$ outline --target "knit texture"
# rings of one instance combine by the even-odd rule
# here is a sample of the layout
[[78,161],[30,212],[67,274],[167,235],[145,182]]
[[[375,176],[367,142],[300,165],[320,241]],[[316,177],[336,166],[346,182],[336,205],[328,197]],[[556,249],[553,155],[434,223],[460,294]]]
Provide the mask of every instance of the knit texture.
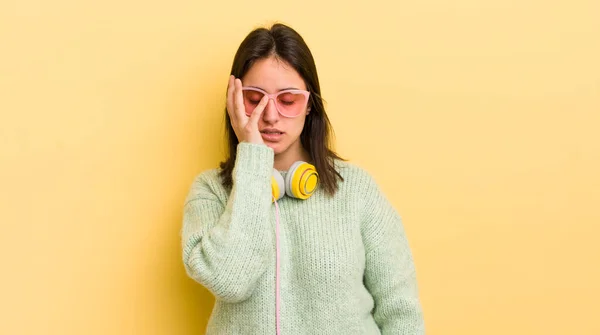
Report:
[[[346,181],[339,183],[339,191],[331,198],[320,187],[305,201],[285,196],[279,200],[280,217],[281,335],[320,334],[342,335],[401,334],[424,334],[424,325],[412,256],[399,215],[386,198],[370,174],[354,164],[337,160],[334,164]],[[181,235],[184,265],[188,275],[209,290],[217,298],[206,330],[206,335],[275,334],[275,273],[276,269],[275,230],[275,208],[271,196],[271,180],[274,158],[274,151],[264,144],[238,143],[231,193],[223,187],[217,169],[205,170],[195,178],[185,202]]]

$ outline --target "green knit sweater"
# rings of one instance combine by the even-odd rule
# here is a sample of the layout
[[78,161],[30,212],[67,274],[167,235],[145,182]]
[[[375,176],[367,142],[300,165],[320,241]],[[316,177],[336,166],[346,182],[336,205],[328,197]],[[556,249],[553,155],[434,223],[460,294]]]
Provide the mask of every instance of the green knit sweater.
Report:
[[[319,334],[343,335],[398,334],[424,334],[424,324],[412,256],[399,215],[387,200],[374,180],[366,171],[351,163],[335,160],[335,166],[344,178],[335,196],[329,198],[320,187],[307,201],[284,196],[278,201],[280,216],[280,253],[281,335]],[[276,273],[275,208],[271,195],[271,176],[273,171],[274,153],[268,146],[243,142],[238,145],[231,194],[222,186],[217,169],[206,170],[195,178],[185,202],[182,232],[183,262],[188,275],[209,290],[217,298],[207,327],[207,335],[276,334]]]

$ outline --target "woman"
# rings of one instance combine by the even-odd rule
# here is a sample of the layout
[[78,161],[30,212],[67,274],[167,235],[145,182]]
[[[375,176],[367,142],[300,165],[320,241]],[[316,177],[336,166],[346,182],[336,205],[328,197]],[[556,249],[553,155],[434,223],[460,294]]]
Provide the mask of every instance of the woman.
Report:
[[207,328],[207,334],[379,334],[423,334],[424,328],[411,252],[398,214],[366,171],[342,159],[329,148],[330,124],[323,105],[315,64],[311,53],[301,36],[291,28],[281,24],[252,31],[242,42],[235,56],[227,89],[226,124],[229,157],[216,169],[205,171],[194,180],[185,203],[182,233],[183,260],[188,275],[208,289],[217,298]]

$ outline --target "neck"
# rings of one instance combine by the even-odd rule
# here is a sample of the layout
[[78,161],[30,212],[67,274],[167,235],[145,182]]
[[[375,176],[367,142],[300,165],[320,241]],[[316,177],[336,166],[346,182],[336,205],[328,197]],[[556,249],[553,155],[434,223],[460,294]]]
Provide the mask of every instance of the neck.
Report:
[[304,161],[312,164],[309,153],[300,145],[296,148],[289,148],[285,151],[281,153],[275,155],[274,160],[274,169],[281,171],[287,171],[295,161]]

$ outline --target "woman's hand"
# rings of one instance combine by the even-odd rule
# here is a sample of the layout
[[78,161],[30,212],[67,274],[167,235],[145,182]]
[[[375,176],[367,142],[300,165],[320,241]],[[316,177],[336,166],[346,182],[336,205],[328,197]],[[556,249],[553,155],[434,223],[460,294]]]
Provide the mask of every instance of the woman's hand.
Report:
[[258,128],[258,121],[264,110],[268,102],[268,97],[264,96],[249,117],[246,114],[242,91],[242,85],[241,80],[231,75],[229,79],[227,94],[227,102],[226,107],[234,130],[239,142],[246,142],[258,144],[264,144],[261,133]]

